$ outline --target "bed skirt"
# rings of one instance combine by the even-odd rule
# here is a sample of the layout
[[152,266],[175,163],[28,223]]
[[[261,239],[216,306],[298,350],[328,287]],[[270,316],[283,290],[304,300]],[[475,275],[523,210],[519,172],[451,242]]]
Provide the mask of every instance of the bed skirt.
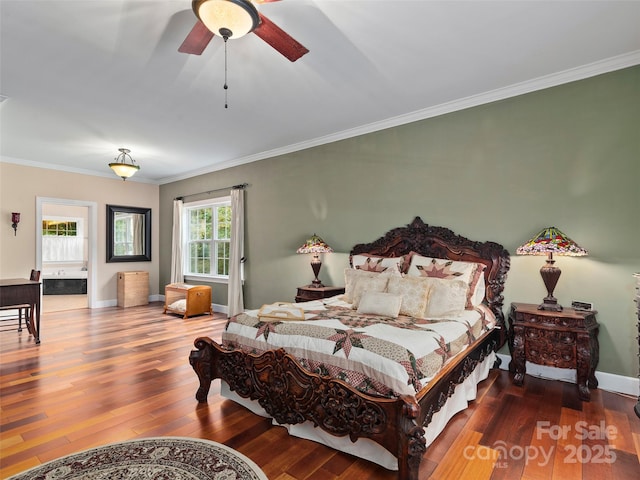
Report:
[[[398,470],[397,458],[390,452],[372,440],[363,437],[354,442],[347,437],[337,437],[325,432],[319,428],[315,428],[311,422],[306,422],[298,425],[280,425],[287,428],[291,435],[310,440],[326,445],[336,450],[341,451],[378,464],[390,470]],[[443,407],[433,415],[431,422],[425,429],[425,438],[427,448],[444,429],[451,418],[457,413],[466,409],[471,401],[476,399],[477,393],[477,385],[488,377],[489,371],[497,359],[493,351],[485,357],[462,383],[456,386],[454,392]],[[227,383],[222,380],[221,385],[221,395],[243,406],[259,416],[270,417],[259,403],[242,397],[229,389]],[[274,419],[273,425],[279,425]]]

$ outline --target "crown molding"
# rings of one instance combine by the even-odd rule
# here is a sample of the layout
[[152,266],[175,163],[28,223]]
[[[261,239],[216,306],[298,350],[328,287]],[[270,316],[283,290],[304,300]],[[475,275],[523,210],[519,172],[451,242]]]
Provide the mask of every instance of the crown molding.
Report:
[[160,185],[226,169],[237,166],[322,145],[434,117],[498,101],[584,79],[622,69],[640,64],[640,50],[632,52],[582,66],[548,75],[516,84],[456,100],[354,128],[310,140],[216,164],[209,167],[185,173],[181,175],[164,178],[159,180]]

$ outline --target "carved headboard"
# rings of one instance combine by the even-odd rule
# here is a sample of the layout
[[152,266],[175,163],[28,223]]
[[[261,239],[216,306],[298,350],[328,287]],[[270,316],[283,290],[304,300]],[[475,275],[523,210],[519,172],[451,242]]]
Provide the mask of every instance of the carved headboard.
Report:
[[484,273],[486,288],[485,301],[494,313],[500,325],[504,328],[503,297],[504,284],[510,265],[510,257],[508,252],[502,245],[489,241],[483,242],[473,241],[456,234],[448,228],[433,226],[424,223],[420,217],[416,217],[412,222],[405,227],[399,227],[391,230],[382,237],[371,243],[355,245],[351,251],[351,255],[367,253],[384,257],[398,257],[408,254],[412,251],[424,256],[481,263],[487,266]]

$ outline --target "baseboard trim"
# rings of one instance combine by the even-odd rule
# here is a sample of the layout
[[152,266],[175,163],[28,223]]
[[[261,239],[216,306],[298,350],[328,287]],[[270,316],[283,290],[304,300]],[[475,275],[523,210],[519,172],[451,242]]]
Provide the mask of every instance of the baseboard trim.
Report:
[[[604,390],[633,396],[637,396],[640,390],[640,379],[604,372],[596,371],[596,376],[600,389]],[[573,369],[565,369],[549,367],[533,364],[527,361],[526,366],[526,374],[543,379],[558,380],[572,383],[576,383],[576,371]],[[498,353],[497,356],[502,362],[499,367],[504,370],[508,370],[511,359],[509,355]]]
[[[100,301],[95,302],[95,306],[92,308],[101,308],[112,307],[117,306],[117,299],[108,300]],[[228,313],[228,306],[212,303],[212,308],[214,312],[223,313]],[[163,295],[149,295],[149,302],[164,302],[165,296]]]

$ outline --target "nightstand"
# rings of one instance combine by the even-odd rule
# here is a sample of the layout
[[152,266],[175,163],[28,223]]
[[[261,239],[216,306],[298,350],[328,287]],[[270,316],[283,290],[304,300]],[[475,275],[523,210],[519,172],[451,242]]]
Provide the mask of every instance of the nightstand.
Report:
[[526,370],[526,361],[541,365],[563,368],[572,368],[577,370],[577,385],[579,398],[584,401],[590,401],[590,389],[599,386],[594,374],[599,359],[598,326],[596,319],[596,311],[581,311],[570,308],[566,308],[558,312],[538,309],[536,304],[512,303],[509,315],[509,346],[511,353],[510,371],[514,374],[513,381],[515,385],[522,386]]
[[344,294],[346,288],[342,287],[338,287],[326,286],[317,288],[310,286],[305,286],[301,287],[298,287],[297,292],[295,299],[296,302],[303,302],[322,299],[330,297],[341,294]]

